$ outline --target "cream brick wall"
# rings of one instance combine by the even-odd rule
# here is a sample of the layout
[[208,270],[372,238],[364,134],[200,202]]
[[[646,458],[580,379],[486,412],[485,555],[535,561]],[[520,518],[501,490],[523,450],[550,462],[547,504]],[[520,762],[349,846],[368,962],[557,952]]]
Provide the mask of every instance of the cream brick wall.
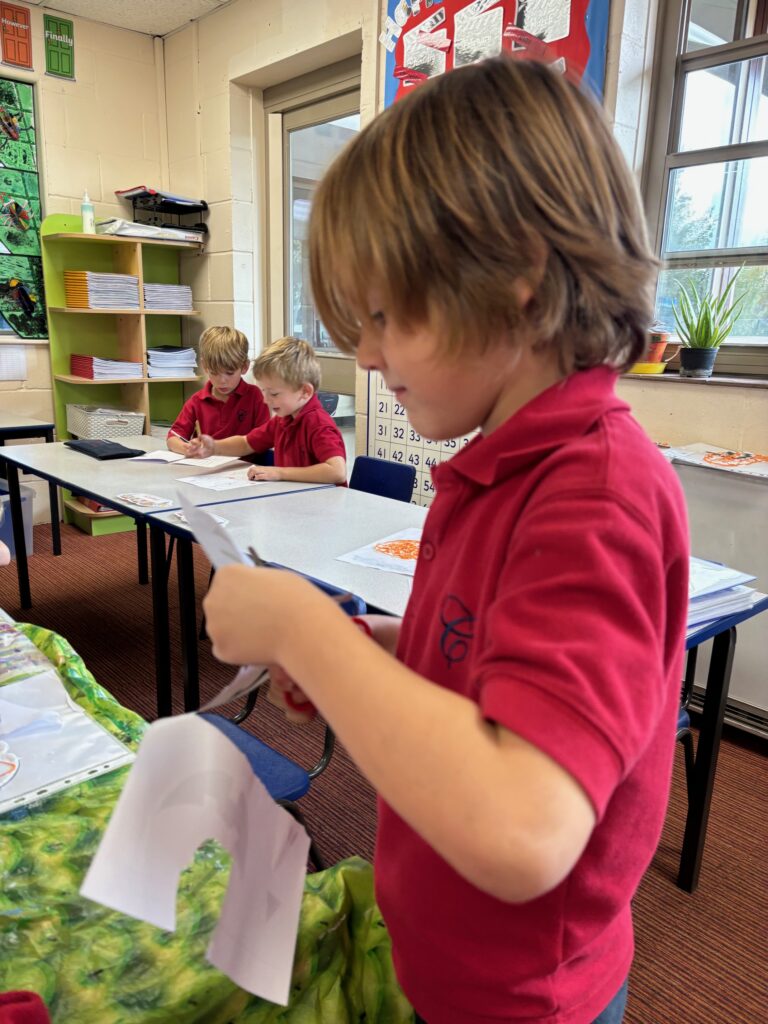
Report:
[[[0,69],[1,76],[34,83],[38,130],[37,134],[43,215],[54,213],[79,213],[83,190],[87,188],[97,217],[130,216],[128,204],[121,204],[114,195],[114,189],[161,182],[160,143],[166,128],[159,123],[154,46],[152,37],[73,17],[75,45],[75,81],[60,79],[44,74],[43,10],[30,7],[35,68],[31,73],[5,66]],[[29,375],[25,381],[0,382],[0,400],[3,410],[49,421],[53,416],[52,385],[48,345],[24,344]],[[49,521],[47,485],[25,477],[24,482],[36,487],[35,522]]]

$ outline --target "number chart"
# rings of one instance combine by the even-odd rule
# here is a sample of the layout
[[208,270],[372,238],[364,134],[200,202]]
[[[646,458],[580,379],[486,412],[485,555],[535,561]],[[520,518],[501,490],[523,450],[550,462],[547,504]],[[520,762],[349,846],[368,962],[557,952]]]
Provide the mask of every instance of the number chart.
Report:
[[416,471],[412,503],[427,506],[431,504],[435,491],[431,475],[432,467],[449,458],[471,440],[472,435],[444,441],[434,441],[423,438],[409,424],[404,408],[387,388],[380,374],[372,371],[368,378],[368,426],[367,455],[400,463],[412,465]]

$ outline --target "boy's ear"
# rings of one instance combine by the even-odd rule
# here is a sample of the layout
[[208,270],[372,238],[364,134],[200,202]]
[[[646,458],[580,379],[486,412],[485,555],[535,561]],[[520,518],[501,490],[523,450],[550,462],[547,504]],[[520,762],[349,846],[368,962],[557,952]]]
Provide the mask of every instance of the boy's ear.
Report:
[[309,382],[304,382],[301,386],[300,391],[303,397],[304,397],[308,400],[312,397],[315,392],[314,386]]
[[240,372],[241,376],[245,376],[248,372],[250,368],[251,364],[250,359],[245,361],[242,367]]

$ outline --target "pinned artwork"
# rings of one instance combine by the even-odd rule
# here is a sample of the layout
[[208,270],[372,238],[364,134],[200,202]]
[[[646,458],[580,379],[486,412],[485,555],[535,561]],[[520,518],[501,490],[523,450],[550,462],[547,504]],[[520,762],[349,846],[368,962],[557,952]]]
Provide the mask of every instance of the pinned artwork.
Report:
[[609,7],[609,0],[454,0],[444,0],[439,6],[429,0],[388,0],[386,17],[379,41],[387,49],[385,100],[387,106],[424,80],[449,70],[498,54],[503,50],[525,49],[588,82],[599,96],[603,88]]
[[47,327],[42,275],[39,232],[41,213],[33,95],[31,84],[0,78],[0,315],[21,339],[47,338]]

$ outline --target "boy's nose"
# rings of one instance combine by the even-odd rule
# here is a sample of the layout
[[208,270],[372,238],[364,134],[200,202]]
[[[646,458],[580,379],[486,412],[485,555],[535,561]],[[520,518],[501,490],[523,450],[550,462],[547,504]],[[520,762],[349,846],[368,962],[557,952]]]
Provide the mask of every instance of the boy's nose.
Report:
[[356,360],[361,369],[368,371],[380,370],[384,367],[379,343],[373,330],[363,327],[361,330],[358,344],[356,352]]

